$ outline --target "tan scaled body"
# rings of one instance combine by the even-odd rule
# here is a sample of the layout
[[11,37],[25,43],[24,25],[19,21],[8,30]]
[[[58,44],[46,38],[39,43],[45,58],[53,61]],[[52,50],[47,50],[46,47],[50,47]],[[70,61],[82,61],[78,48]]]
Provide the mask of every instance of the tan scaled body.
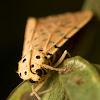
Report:
[[[47,74],[47,73],[46,69],[44,69],[42,68],[42,64],[49,64],[50,65],[51,64],[50,60],[46,59],[45,57],[46,57],[44,53],[40,51],[36,50],[38,49],[34,49],[32,50],[25,56],[23,58],[19,63],[18,74],[19,72],[20,77],[24,80],[30,80],[30,79],[34,81],[35,82],[42,82],[42,80],[47,76],[43,74]],[[22,66],[24,67],[19,67]]]
[[[53,61],[54,63],[54,55],[59,48],[70,38],[78,31],[91,19],[93,14],[92,13],[91,11],[85,11],[83,12],[67,13],[56,15],[50,16],[43,18],[36,19],[34,18],[29,18],[27,22],[26,27],[24,41],[22,56],[22,58],[19,62],[18,67],[18,73],[21,79],[22,78],[24,80],[29,80],[34,83],[40,83],[40,85],[35,88],[35,91],[33,88],[35,86],[32,86],[32,92],[31,95],[35,94],[39,100],[41,99],[38,94],[37,92],[42,86],[48,77],[49,75],[50,70],[60,71],[64,71],[67,69],[57,68],[56,68],[63,60],[67,53],[67,51],[65,50],[60,59],[54,65]],[[45,91],[41,93],[40,94],[47,92]]]

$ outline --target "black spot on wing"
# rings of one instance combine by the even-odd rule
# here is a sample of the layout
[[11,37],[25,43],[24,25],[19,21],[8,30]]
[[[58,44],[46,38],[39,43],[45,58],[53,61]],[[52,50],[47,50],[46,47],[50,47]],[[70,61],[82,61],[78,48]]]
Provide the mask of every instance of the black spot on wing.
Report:
[[32,40],[37,40],[39,38],[37,37],[36,37]]
[[48,53],[46,54],[51,56],[52,54],[48,52]]
[[77,26],[72,27],[75,29],[81,29]]
[[44,32],[42,33],[41,34],[41,35],[45,35],[47,33]]
[[53,41],[49,41],[49,43],[56,43]]
[[70,39],[66,36],[64,36],[64,39]]
[[63,24],[58,25],[61,27],[65,27],[67,25]]
[[33,46],[35,47],[40,46],[38,45],[40,44],[36,44],[36,45]]
[[46,28],[48,29],[52,27],[52,25],[48,25]]
[[66,26],[66,28],[71,28],[73,26]]
[[31,28],[29,32],[32,33],[34,31],[33,27],[32,30]]
[[55,30],[54,33],[60,33],[62,31],[60,30]]
[[49,39],[45,39],[42,41],[47,41]]
[[84,19],[87,19],[88,17],[89,16],[84,16]]
[[66,21],[66,24],[70,24],[72,22],[70,21]]
[[29,41],[28,41],[27,44],[31,42]]
[[41,48],[39,51],[43,51]]
[[42,22],[38,22],[39,25],[43,25],[45,23]]
[[25,56],[22,57],[25,58],[26,54]]
[[56,45],[54,45],[54,48],[61,48]]
[[63,36],[65,34],[61,33],[60,32],[59,36]]
[[43,32],[43,29],[38,30],[41,32]]

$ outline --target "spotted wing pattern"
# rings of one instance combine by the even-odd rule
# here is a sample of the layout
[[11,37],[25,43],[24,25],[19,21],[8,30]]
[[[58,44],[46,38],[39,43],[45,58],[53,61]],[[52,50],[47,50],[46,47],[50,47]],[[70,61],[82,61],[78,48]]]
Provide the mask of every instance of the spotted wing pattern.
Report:
[[[93,15],[92,16],[92,12],[88,11],[86,12],[81,12],[73,13],[74,21],[70,23],[73,23],[69,25],[70,24],[65,25],[66,31],[65,30],[66,35],[62,38],[54,45],[50,48],[49,48],[48,52],[52,54],[54,54],[57,50],[57,49],[63,45],[67,40],[68,42],[69,37],[70,38],[78,31],[90,20]],[[67,31],[67,28],[71,30]]]
[[33,37],[31,42],[32,44],[32,48],[37,48],[39,50],[43,50],[46,54],[47,52],[50,56],[50,54],[54,54],[57,50],[60,47],[71,37],[90,20],[92,16],[92,12],[90,11],[87,11],[83,12],[79,12],[71,13],[67,13],[56,15],[50,16],[43,18],[41,18],[37,19],[37,24],[35,28],[34,37]]
[[36,25],[36,19],[34,18],[28,18],[25,31],[24,42],[23,48],[22,57],[26,55],[31,49],[31,42],[30,42],[34,34],[34,32]]

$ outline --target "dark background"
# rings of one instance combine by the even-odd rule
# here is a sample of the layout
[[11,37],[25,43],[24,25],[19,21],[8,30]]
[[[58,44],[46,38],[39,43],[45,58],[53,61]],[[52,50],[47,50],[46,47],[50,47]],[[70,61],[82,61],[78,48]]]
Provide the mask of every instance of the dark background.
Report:
[[[21,54],[23,45],[24,35],[24,31],[26,23],[27,18],[31,16],[37,17],[41,17],[46,16],[52,14],[63,13],[69,11],[75,11],[80,10],[83,4],[84,0],[19,0],[1,0],[0,3],[0,62],[1,60],[0,65],[0,91],[1,93],[0,100],[5,100],[5,99],[13,89],[14,88],[22,81],[18,76],[16,72],[17,70],[17,64],[18,62],[21,58]],[[93,63],[100,64],[100,52],[99,54],[100,48],[100,39],[99,41],[100,35],[100,31],[98,31],[100,23],[96,23],[95,17],[94,19],[93,17],[92,21],[81,30],[82,33],[86,32],[86,29],[91,30],[91,23],[92,25],[92,26],[96,27],[96,29],[94,28],[93,35],[91,32],[87,37],[86,35],[86,39],[91,38],[89,41],[89,42],[84,41],[81,43],[85,44],[79,49],[78,48],[75,50],[79,51],[73,54],[75,55],[79,55],[83,57]],[[89,51],[85,53],[81,53],[80,49],[82,52]],[[75,45],[74,48],[76,48]],[[84,45],[86,44],[87,46]],[[79,40],[77,41],[79,42]],[[79,45],[79,43],[77,44]],[[84,48],[85,47],[87,48]],[[90,50],[87,50],[88,49]]]

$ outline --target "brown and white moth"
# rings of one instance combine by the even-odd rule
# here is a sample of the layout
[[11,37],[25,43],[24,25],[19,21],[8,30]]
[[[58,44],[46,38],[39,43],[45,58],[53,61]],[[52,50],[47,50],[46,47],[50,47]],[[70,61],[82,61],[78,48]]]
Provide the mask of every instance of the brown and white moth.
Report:
[[52,60],[51,59],[58,49],[70,38],[78,31],[91,19],[93,15],[91,11],[85,11],[83,12],[67,13],[50,16],[43,18],[36,19],[34,18],[29,18],[27,22],[26,27],[24,41],[22,56],[22,59],[19,61],[18,66],[18,71],[19,77],[23,79],[25,82],[25,80],[29,80],[33,83],[40,83],[40,85],[36,87],[35,91],[32,87],[32,91],[31,95],[35,94],[39,100],[41,100],[37,92],[42,86],[47,78],[48,78],[50,70],[60,71],[64,71],[67,69],[60,68],[56,68],[63,60],[67,53],[67,50],[63,53],[60,59],[54,64]]

